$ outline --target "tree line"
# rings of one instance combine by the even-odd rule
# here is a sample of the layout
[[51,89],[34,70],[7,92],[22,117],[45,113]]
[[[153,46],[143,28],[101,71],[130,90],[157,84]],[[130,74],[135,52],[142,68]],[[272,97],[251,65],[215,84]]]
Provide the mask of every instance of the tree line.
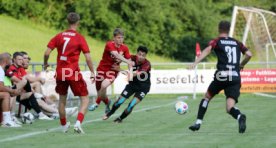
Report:
[[125,31],[125,43],[133,50],[140,45],[144,45],[149,47],[151,53],[162,55],[181,61],[190,61],[194,59],[195,51],[194,51],[196,42],[199,42],[202,47],[206,46],[208,41],[217,36],[217,23],[221,20],[231,20],[231,16],[234,5],[245,6],[254,6],[272,11],[276,11],[276,3],[272,0],[244,0],[242,1],[236,0],[151,0],[0,0],[0,14],[5,14],[18,19],[22,19],[26,18],[36,23],[38,23],[61,30],[67,28],[66,18],[66,14],[73,11],[79,13],[81,17],[81,23],[80,32],[101,40],[107,40],[111,39],[114,28],[119,27]]

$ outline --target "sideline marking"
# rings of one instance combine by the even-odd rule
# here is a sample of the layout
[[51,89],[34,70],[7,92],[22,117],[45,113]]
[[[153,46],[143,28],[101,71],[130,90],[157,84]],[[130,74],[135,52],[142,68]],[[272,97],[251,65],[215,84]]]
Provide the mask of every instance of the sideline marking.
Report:
[[253,93],[253,94],[266,97],[272,98],[276,98],[276,95],[272,95],[263,93]]
[[[58,128],[53,128],[46,130],[34,132],[29,133],[16,136],[8,138],[5,138],[1,140],[0,139],[0,143],[16,140],[19,140],[30,137],[37,135],[48,133],[60,130],[61,131],[60,127],[56,127]],[[147,110],[151,110],[155,109],[160,108],[174,104],[176,102],[173,102],[163,105],[156,106],[144,108],[139,110],[133,111],[133,113],[142,112]],[[102,119],[103,118],[100,118],[96,119],[83,122],[83,124],[82,125],[93,122],[97,121],[101,121]],[[116,116],[121,115],[118,113],[116,114],[113,115]]]

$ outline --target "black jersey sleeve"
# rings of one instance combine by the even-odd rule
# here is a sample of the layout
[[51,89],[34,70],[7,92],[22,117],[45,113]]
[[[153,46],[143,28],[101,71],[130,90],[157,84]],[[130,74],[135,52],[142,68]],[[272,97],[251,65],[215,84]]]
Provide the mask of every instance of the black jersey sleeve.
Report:
[[248,48],[242,43],[238,41],[237,42],[240,48],[240,50],[244,55],[247,50],[248,52]]

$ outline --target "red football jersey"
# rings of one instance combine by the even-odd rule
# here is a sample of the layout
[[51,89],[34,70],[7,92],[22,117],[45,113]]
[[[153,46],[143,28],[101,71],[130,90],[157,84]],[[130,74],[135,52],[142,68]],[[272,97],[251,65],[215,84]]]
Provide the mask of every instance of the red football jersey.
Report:
[[120,45],[120,46],[118,49],[115,45],[115,42],[113,41],[108,41],[105,46],[104,52],[101,60],[97,69],[97,71],[103,71],[105,72],[110,71],[111,68],[113,64],[118,64],[119,66],[120,62],[111,54],[112,51],[116,51],[120,54],[123,55],[126,59],[130,59],[131,56],[130,55],[128,47],[124,44]]
[[13,76],[17,77],[18,79],[22,80],[23,76],[25,76],[27,73],[23,67],[16,67],[16,66],[12,64],[6,71],[6,76],[11,78]]
[[[56,78],[58,80],[62,80],[62,74],[64,75],[65,73],[67,81],[68,80],[75,80],[75,74],[73,74],[77,71],[78,73],[80,70],[79,65],[78,65],[80,53],[81,51],[84,53],[88,53],[90,52],[89,48],[85,39],[82,35],[77,32],[73,30],[67,30],[58,34],[53,38],[52,38],[48,44],[48,48],[53,49],[57,48],[58,55],[57,57]],[[69,77],[70,73],[73,73],[72,77]]]

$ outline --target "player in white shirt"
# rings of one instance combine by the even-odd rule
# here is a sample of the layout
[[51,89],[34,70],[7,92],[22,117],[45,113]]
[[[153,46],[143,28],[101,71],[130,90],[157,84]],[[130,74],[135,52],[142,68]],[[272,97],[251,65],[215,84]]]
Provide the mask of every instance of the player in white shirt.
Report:
[[1,55],[0,53],[0,100],[2,104],[1,108],[3,120],[1,123],[2,127],[20,127],[22,126],[17,124],[13,121],[12,120],[10,110],[10,99],[11,95],[14,96],[19,95],[20,93],[20,91],[16,89],[12,89],[8,87],[4,86],[4,80],[5,74],[4,69],[6,66],[11,64],[11,58],[10,54],[6,53],[2,53]]

